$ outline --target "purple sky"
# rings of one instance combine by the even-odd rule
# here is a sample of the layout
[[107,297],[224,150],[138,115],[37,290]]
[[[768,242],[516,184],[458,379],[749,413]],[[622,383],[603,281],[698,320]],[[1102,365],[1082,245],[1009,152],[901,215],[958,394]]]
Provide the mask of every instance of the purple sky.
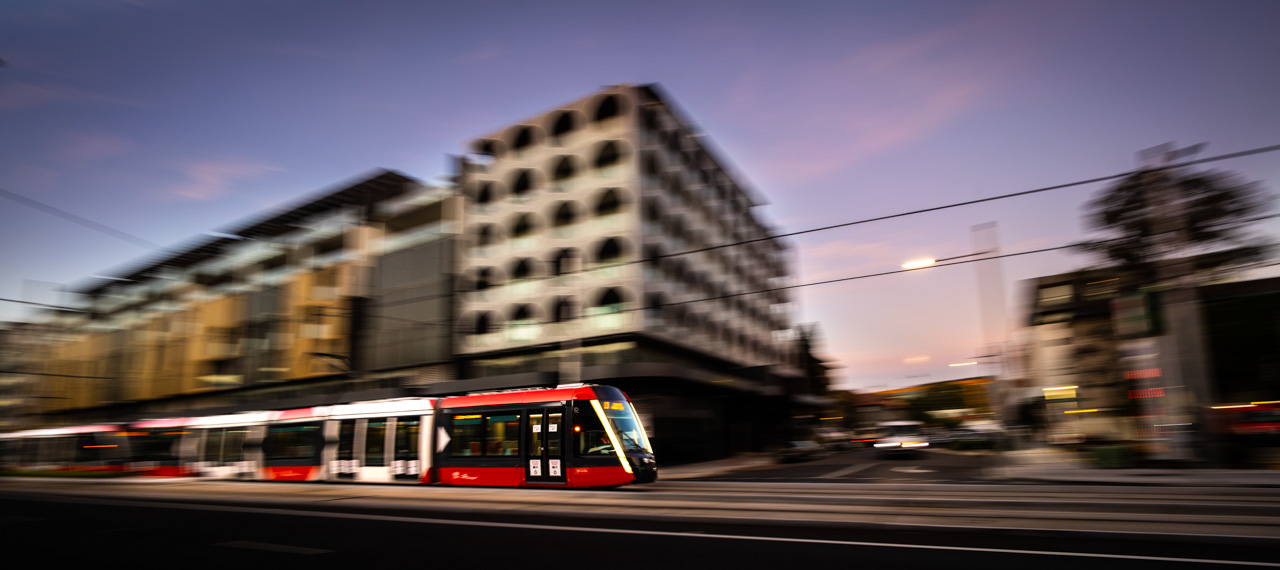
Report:
[[[168,247],[384,166],[430,181],[449,173],[446,155],[459,153],[470,138],[616,83],[660,82],[769,202],[763,216],[783,233],[1118,173],[1135,167],[1135,151],[1166,142],[1209,144],[1203,157],[1280,143],[1279,2],[956,2],[461,2],[453,3],[296,0],[15,0],[0,11],[0,187]],[[974,264],[801,289],[798,321],[819,323],[841,387],[883,389],[992,371],[947,367],[975,356],[983,340]],[[971,254],[971,227],[996,221],[1005,253],[1063,245],[1083,238],[1079,206],[1100,188],[1096,185],[795,237],[801,282],[894,270],[907,259]],[[56,289],[155,253],[0,197],[0,297],[60,303]],[[1011,326],[1023,303],[1019,280],[1078,269],[1091,261],[1076,254],[1046,252],[1001,263]],[[1216,164],[1280,191],[1280,152]],[[0,320],[23,319],[31,311],[13,303],[0,303]],[[1280,235],[1280,222],[1263,228]]]

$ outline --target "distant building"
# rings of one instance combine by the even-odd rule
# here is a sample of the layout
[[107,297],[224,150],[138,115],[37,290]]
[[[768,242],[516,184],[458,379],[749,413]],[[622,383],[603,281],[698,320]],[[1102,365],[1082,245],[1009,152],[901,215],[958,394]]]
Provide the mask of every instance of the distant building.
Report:
[[52,313],[43,324],[50,332],[41,345],[49,358],[39,368],[39,387],[26,403],[46,424],[125,419],[223,407],[274,407],[295,397],[332,394],[412,383],[452,379],[452,257],[459,216],[458,198],[395,172],[384,172],[193,242],[73,290],[84,299],[81,310]]
[[1029,383],[1019,396],[1023,405],[1042,410],[1051,439],[1060,434],[1077,434],[1081,439],[1097,441],[1137,441],[1153,458],[1188,459],[1205,450],[1194,450],[1196,438],[1204,437],[1205,412],[1216,406],[1247,405],[1255,401],[1280,400],[1280,335],[1274,325],[1280,321],[1280,279],[1232,282],[1183,287],[1154,287],[1139,293],[1121,294],[1115,269],[1099,269],[1039,278],[1026,282],[1033,295],[1028,317],[1030,332],[1027,349]]

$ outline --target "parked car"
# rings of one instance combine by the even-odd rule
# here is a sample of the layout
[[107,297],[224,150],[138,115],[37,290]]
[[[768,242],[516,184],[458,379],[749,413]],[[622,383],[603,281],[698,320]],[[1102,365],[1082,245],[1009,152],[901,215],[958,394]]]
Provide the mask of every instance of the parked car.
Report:
[[816,438],[822,445],[831,450],[846,450],[852,448],[853,433],[836,428],[826,427],[820,427],[813,430]]
[[859,447],[871,447],[877,442],[886,436],[887,432],[881,428],[877,427],[866,427],[856,429],[851,439],[852,444]]

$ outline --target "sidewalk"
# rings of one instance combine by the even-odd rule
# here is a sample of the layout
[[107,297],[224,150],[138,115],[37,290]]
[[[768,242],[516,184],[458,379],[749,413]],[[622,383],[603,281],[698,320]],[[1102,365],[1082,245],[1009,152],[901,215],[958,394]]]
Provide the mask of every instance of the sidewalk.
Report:
[[658,481],[680,480],[711,476],[735,471],[776,464],[776,460],[771,454],[745,454],[719,460],[666,467],[660,465]]
[[[992,482],[1029,482],[1075,484],[1132,485],[1207,487],[1280,487],[1280,469],[1246,469],[1144,468],[1112,469],[1098,468],[1075,453],[1055,448],[1037,448],[991,454],[991,465],[984,469],[985,478]],[[660,467],[658,481],[673,481],[712,476],[731,472],[775,465],[777,460],[771,454],[748,454],[712,461],[665,467]],[[939,449],[940,453],[989,454],[991,452],[955,452]]]
[[1080,454],[1057,448],[1035,448],[1004,452],[995,458],[994,465],[986,469],[986,476],[992,481],[1009,481],[1133,485],[1194,486],[1219,487],[1223,486],[1280,487],[1280,470],[1272,469],[1152,468],[1101,468],[1086,460]]

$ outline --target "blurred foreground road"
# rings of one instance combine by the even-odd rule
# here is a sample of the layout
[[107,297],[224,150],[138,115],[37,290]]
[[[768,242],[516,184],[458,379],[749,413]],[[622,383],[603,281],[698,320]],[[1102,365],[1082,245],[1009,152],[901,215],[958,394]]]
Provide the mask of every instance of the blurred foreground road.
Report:
[[17,560],[31,553],[53,566],[79,560],[170,561],[186,567],[258,567],[288,563],[323,567],[412,562],[480,565],[514,564],[534,568],[605,564],[611,568],[762,566],[769,564],[928,568],[1078,568],[1083,564],[1113,568],[1202,567],[1206,565],[1280,566],[1280,498],[1274,489],[1002,485],[783,483],[679,481],[601,491],[456,488],[375,485],[223,483],[177,479],[58,480],[0,479],[0,534]]

